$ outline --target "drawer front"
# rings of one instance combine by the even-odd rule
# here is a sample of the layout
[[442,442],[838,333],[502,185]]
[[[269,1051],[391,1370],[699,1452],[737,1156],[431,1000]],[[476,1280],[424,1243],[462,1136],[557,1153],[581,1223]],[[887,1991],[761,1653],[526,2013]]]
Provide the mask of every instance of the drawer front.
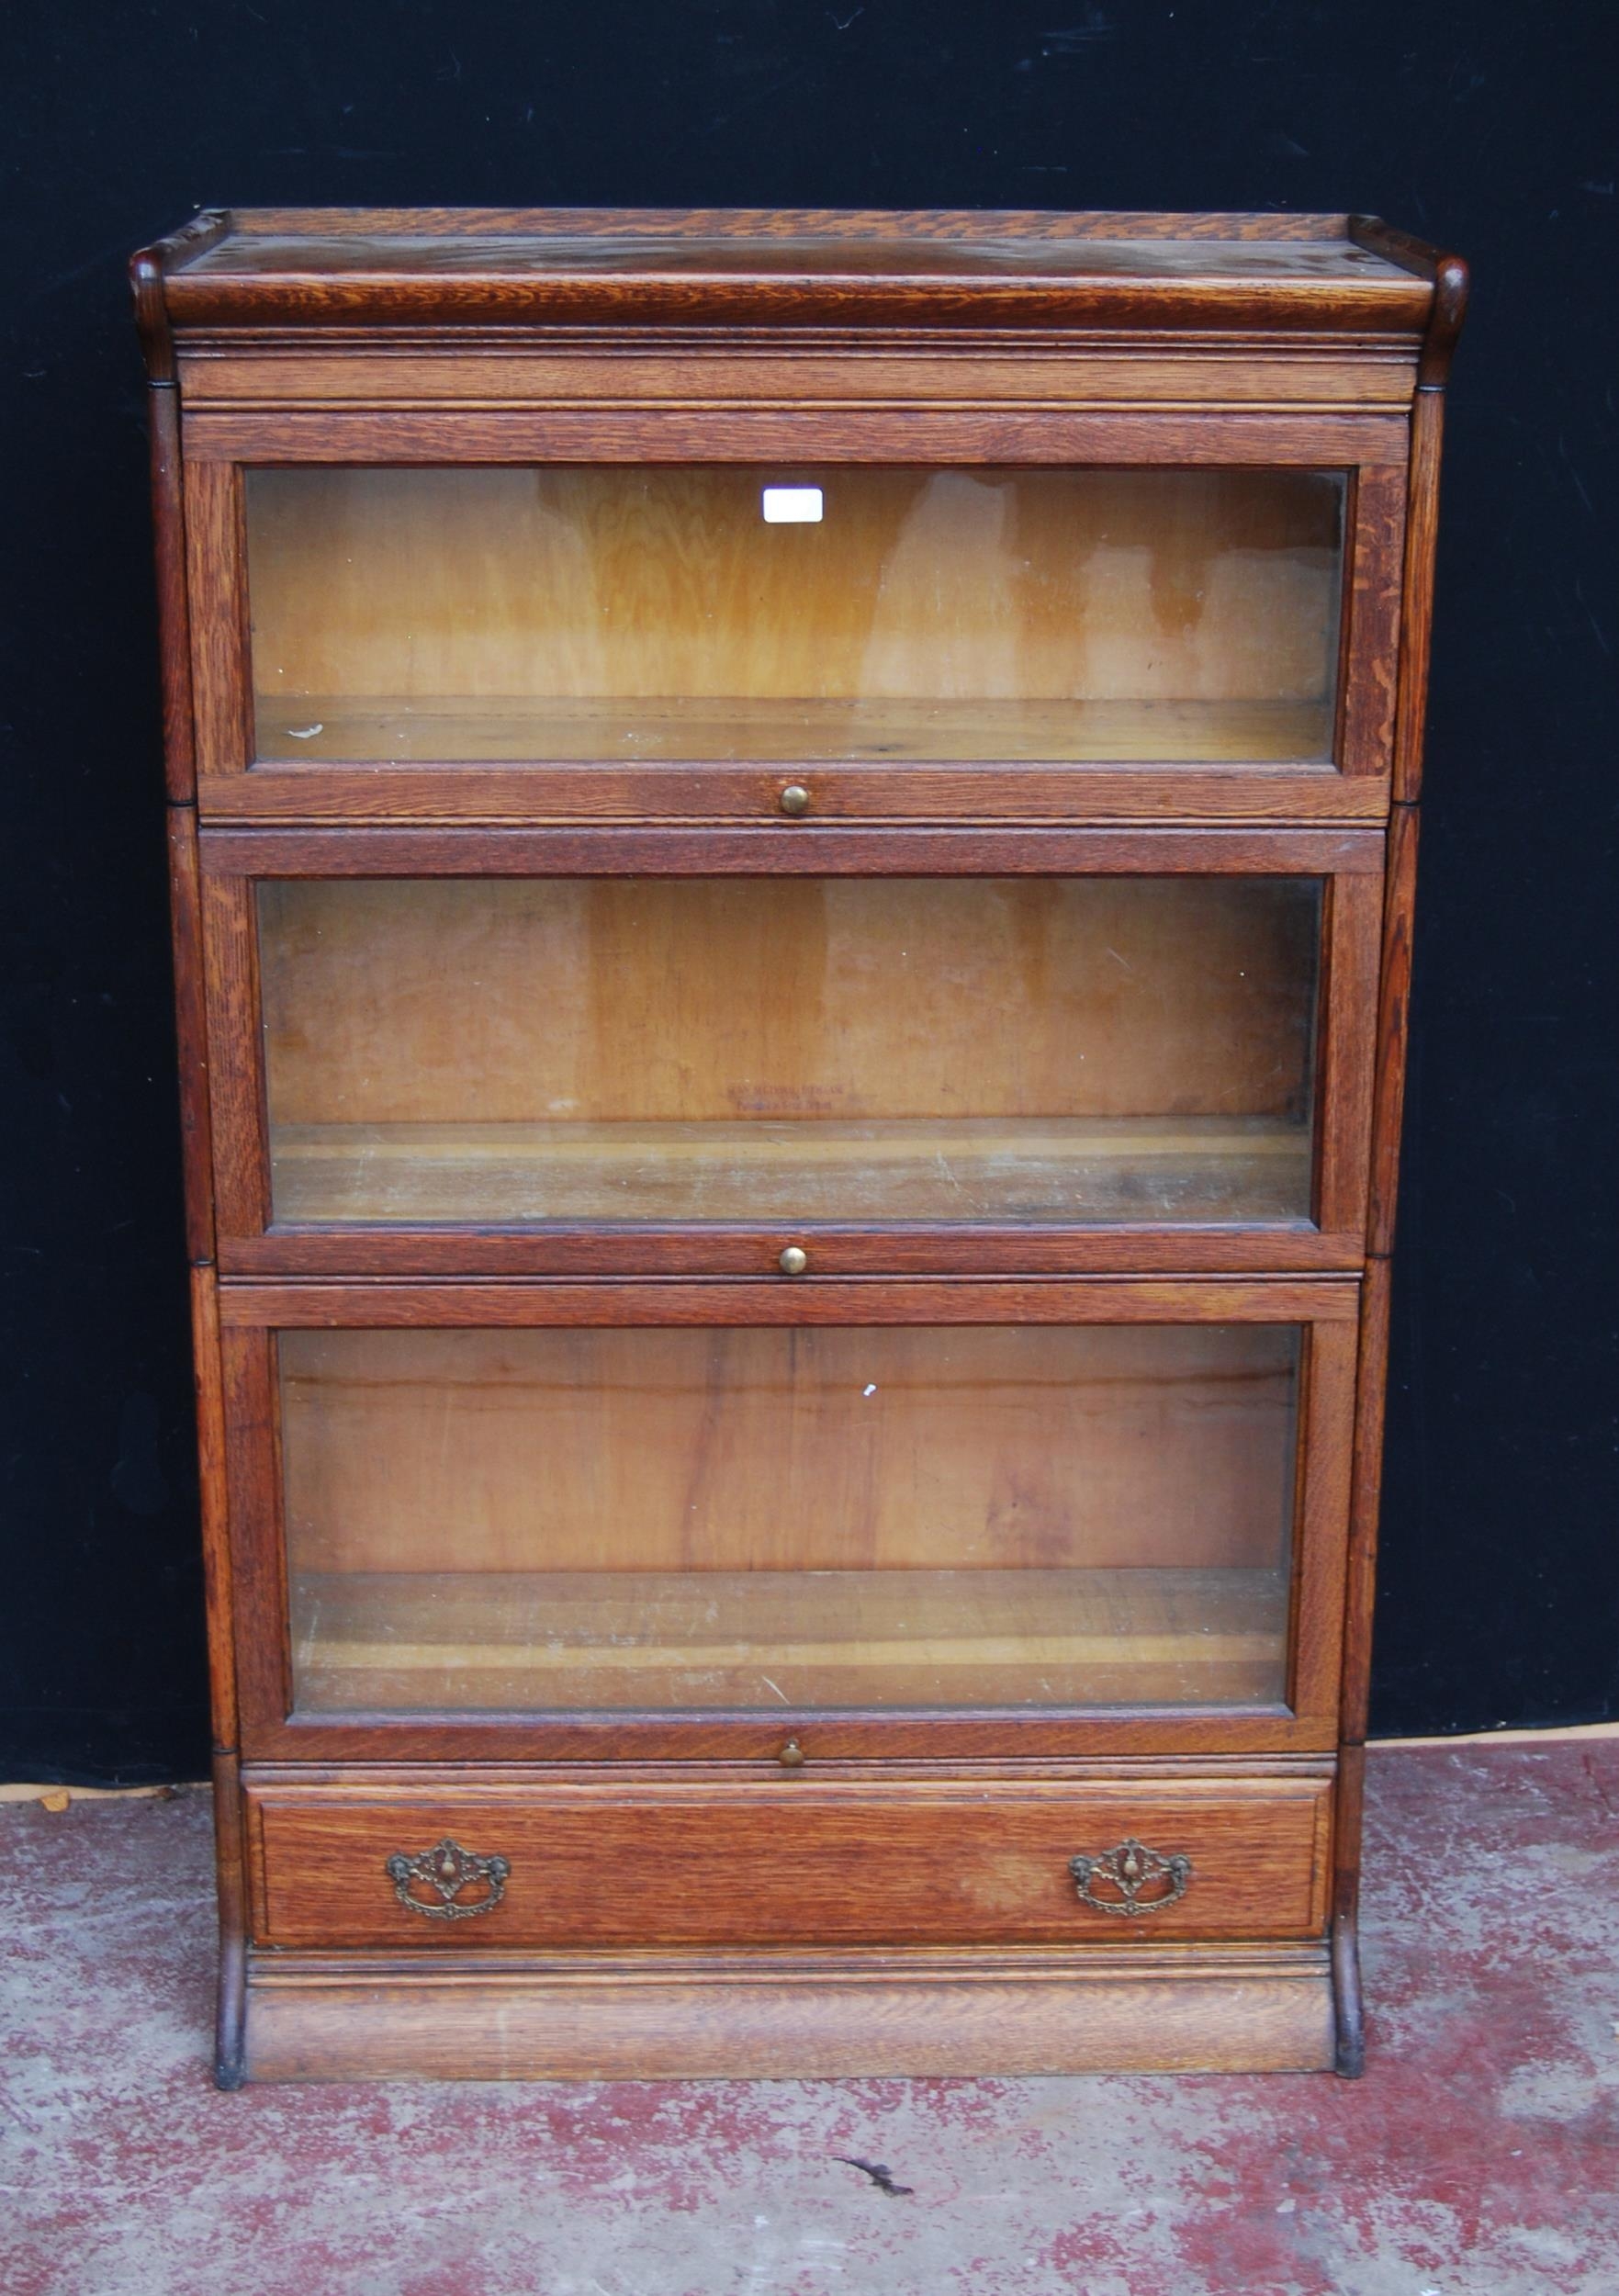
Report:
[[1306,1775],[1158,1784],[1139,1780],[1006,1785],[1002,1782],[599,1786],[375,1790],[359,1786],[265,1786],[248,1795],[256,1941],[272,1947],[502,1948],[1119,1942],[1123,1937],[1275,1939],[1318,1934],[1325,1920],[1331,1796],[1329,1779]]

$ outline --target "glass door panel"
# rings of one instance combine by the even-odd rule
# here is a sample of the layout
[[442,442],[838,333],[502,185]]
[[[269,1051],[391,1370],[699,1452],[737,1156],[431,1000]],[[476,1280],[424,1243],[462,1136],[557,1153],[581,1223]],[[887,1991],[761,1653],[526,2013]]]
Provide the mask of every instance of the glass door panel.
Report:
[[1316,879],[1181,878],[268,881],[259,886],[260,968],[274,1216],[279,1223],[448,1224],[909,1221],[934,1223],[1281,1222],[1309,1221],[1321,896]]
[[1282,469],[616,466],[529,468],[271,468],[245,474],[256,756],[309,760],[567,760],[1321,762],[1333,756],[1345,499],[1341,474]]
[[297,1709],[301,1713],[1277,1705],[1286,1698],[1300,1336],[1297,1326],[1246,1325],[287,1332],[278,1335],[282,1472]]

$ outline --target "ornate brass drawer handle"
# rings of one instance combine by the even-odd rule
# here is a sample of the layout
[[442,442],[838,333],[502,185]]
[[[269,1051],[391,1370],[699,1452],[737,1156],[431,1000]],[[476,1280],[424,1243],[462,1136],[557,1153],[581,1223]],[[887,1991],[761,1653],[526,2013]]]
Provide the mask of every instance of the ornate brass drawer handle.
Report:
[[1068,1865],[1080,1900],[1096,1910],[1128,1918],[1143,1917],[1176,1903],[1185,1894],[1194,1874],[1191,1860],[1183,1854],[1162,1856],[1131,1836],[1100,1857],[1075,1856]]
[[[431,1919],[455,1920],[490,1912],[501,1902],[511,1869],[506,1858],[476,1856],[447,1837],[433,1848],[413,1857],[396,1852],[386,1860],[386,1870],[401,1905]],[[465,1901],[460,1894],[467,1888],[478,1888],[483,1893]],[[418,1888],[433,1893],[430,1896],[417,1895]]]

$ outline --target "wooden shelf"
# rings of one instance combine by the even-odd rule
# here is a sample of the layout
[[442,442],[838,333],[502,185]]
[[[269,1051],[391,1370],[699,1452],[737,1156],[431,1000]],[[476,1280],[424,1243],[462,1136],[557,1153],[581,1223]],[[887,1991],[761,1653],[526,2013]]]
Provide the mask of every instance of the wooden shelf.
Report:
[[261,760],[294,762],[493,763],[751,761],[760,763],[1026,763],[1328,765],[1332,755],[1332,709],[1327,701],[973,699],[947,701],[703,697],[557,699],[521,696],[304,697],[260,694],[255,702],[256,753]]
[[307,1572],[292,1580],[296,1699],[298,1712],[919,1706],[1274,1704],[1284,1696],[1289,1589],[1282,1570],[913,1570],[814,1571]]
[[275,1215],[278,1222],[380,1224],[866,1221],[1048,1223],[1302,1221],[1310,1217],[1310,1143],[1308,1128],[1261,1118],[1010,1120],[939,1121],[928,1120],[837,1123],[820,1120],[658,1123],[275,1125],[272,1137]]

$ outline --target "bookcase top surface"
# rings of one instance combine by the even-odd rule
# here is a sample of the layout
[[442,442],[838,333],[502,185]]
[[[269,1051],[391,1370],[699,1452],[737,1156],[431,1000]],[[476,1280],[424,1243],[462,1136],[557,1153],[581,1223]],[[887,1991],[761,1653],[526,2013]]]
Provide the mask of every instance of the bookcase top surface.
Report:
[[1433,314],[1438,252],[1370,219],[1332,215],[991,211],[261,208],[209,211],[135,261],[170,325],[653,325],[1296,330],[1421,335]]

